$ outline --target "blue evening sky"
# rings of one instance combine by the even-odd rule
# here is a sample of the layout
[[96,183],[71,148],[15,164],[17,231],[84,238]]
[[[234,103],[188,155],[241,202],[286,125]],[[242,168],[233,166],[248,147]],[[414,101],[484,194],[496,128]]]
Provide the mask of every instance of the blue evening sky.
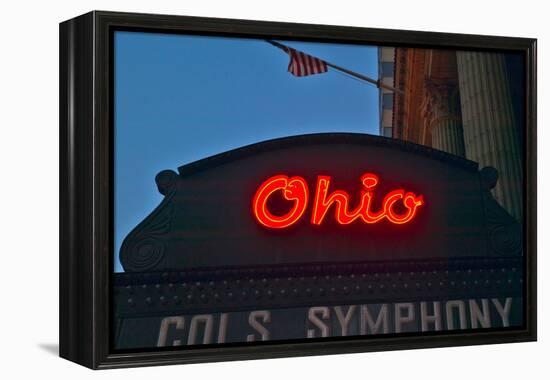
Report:
[[[250,39],[173,35],[135,32],[115,32],[115,222],[115,272],[123,271],[118,258],[119,249],[125,236],[161,202],[163,196],[158,193],[154,180],[157,173],[167,169],[175,170],[181,165],[241,146],[273,138],[307,133],[328,132],[355,132],[378,134],[378,91],[376,87],[329,69],[328,73],[298,78],[287,72],[288,56],[281,50],[261,40]],[[283,43],[330,62],[377,79],[377,47],[351,45],[291,42]]]

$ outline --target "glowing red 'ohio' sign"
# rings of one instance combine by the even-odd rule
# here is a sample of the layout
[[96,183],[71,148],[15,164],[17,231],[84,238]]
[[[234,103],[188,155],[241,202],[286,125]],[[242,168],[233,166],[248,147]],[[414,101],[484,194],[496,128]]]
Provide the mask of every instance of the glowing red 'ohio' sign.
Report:
[[[408,192],[403,189],[398,189],[391,191],[384,197],[381,209],[377,211],[371,210],[375,188],[378,183],[378,177],[371,173],[366,173],[361,176],[362,187],[359,205],[354,209],[349,211],[350,196],[347,192],[340,190],[329,191],[331,176],[318,176],[311,214],[311,224],[320,225],[326,217],[330,207],[334,205],[334,218],[340,224],[349,224],[358,219],[367,224],[372,224],[380,222],[385,219],[394,224],[404,224],[412,221],[418,210],[424,203],[423,196]],[[297,222],[304,214],[308,205],[309,195],[308,185],[304,178],[299,176],[290,177],[280,174],[272,177],[263,182],[257,190],[252,203],[253,214],[258,222],[267,228],[286,228]],[[283,215],[274,215],[268,208],[267,204],[269,197],[277,191],[282,191],[283,198],[294,203],[290,211]]]

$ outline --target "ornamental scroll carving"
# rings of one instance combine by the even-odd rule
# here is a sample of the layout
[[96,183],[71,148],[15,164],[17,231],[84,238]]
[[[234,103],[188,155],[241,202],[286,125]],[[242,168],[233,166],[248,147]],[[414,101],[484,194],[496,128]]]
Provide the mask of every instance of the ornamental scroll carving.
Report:
[[513,256],[522,254],[522,231],[520,223],[505,210],[494,198],[490,190],[496,186],[498,179],[498,171],[492,167],[485,167],[480,172],[480,177],[486,218],[488,238],[490,249],[499,256]]
[[162,238],[170,229],[173,211],[172,200],[176,191],[177,173],[167,170],[159,173],[155,179],[159,192],[165,196],[160,205],[141,223],[132,231],[124,241],[120,253],[120,259],[126,271],[135,272],[146,271],[154,269],[164,258],[166,251],[166,246]]

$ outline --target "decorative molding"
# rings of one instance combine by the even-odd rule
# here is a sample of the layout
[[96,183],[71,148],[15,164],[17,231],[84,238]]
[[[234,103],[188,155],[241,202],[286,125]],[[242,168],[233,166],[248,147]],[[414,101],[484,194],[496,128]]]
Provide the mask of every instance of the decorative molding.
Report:
[[320,144],[348,144],[378,146],[399,150],[423,156],[471,171],[477,172],[478,168],[477,163],[455,155],[426,146],[417,144],[403,140],[367,134],[355,133],[318,133],[284,137],[260,142],[225,152],[178,167],[179,174],[184,176],[212,168],[232,161],[249,157],[259,153],[269,152],[296,146],[304,146]]
[[429,120],[430,125],[433,125],[434,121],[442,119],[446,119],[461,120],[460,107],[460,101],[458,84],[450,81],[445,81],[430,79],[426,79],[425,82],[425,100],[423,104],[422,113],[425,118]]

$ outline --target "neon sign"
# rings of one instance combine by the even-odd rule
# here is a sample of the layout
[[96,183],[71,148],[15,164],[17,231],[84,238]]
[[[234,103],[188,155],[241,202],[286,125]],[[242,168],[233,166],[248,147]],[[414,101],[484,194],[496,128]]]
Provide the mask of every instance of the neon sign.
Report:
[[[349,210],[350,196],[346,191],[340,190],[329,191],[332,179],[330,176],[318,175],[310,220],[313,225],[321,225],[328,215],[330,208],[334,205],[334,217],[337,223],[346,225],[359,220],[366,224],[373,224],[386,220],[394,224],[405,224],[413,220],[419,208],[425,203],[422,195],[416,195],[403,189],[396,189],[386,194],[382,202],[382,207],[377,211],[372,210],[375,189],[379,181],[378,177],[371,173],[366,173],[361,176],[362,188],[360,194],[360,202],[354,209]],[[271,177],[262,183],[257,190],[252,200],[252,209],[255,219],[263,226],[276,229],[286,228],[298,222],[306,212],[309,199],[309,190],[306,180],[299,176],[290,177],[280,174]],[[280,190],[284,199],[294,203],[285,215],[275,215],[269,210],[268,201],[272,195]]]

